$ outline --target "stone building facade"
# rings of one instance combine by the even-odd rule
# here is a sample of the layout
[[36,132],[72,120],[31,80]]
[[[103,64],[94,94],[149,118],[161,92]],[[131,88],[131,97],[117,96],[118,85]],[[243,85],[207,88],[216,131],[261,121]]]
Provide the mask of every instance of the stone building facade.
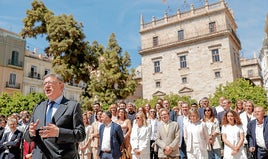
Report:
[[[49,73],[53,73],[52,65],[51,61],[52,62],[53,58],[45,55],[43,55],[35,51],[26,50],[25,57],[25,61],[23,81],[23,88],[22,93],[25,95],[29,93],[36,92],[41,93],[43,92],[43,88],[42,84],[44,76]],[[68,81],[65,85],[64,92],[64,96],[71,100],[80,101],[80,95],[82,92],[83,83],[82,82],[78,84],[69,82]]]
[[240,63],[240,55],[241,45],[236,33],[237,26],[233,15],[224,0],[210,4],[206,0],[204,6],[197,8],[191,7],[190,11],[182,12],[178,11],[175,15],[168,16],[166,13],[163,18],[159,19],[153,18],[151,22],[145,23],[141,15],[140,33],[141,39],[141,49],[139,53],[142,57],[142,76],[143,98],[150,99],[154,96],[163,96],[167,94],[178,94],[182,96],[189,96],[197,100],[205,96],[213,95],[217,86],[227,82],[231,82],[238,78],[242,77]]
[[4,29],[0,28],[0,92],[5,92],[11,95],[16,92],[21,92],[22,90],[23,73],[24,59],[26,41],[23,39],[17,34]]
[[[0,89],[0,93],[4,92],[11,95],[16,92],[20,92],[25,95],[29,93],[36,92],[41,93],[43,92],[42,79],[47,73],[53,72],[52,65],[52,58],[42,54],[38,53],[37,50],[31,51],[26,49],[26,41],[19,35],[13,32],[0,28]],[[80,95],[83,90],[84,84],[83,82],[77,83],[70,81],[65,83],[64,94],[67,98],[78,101],[80,101]]]
[[258,57],[257,59],[255,55],[255,57],[250,59],[242,58],[240,59],[242,75],[244,79],[245,78],[251,80],[256,86],[260,86],[263,87],[263,81],[260,63]]

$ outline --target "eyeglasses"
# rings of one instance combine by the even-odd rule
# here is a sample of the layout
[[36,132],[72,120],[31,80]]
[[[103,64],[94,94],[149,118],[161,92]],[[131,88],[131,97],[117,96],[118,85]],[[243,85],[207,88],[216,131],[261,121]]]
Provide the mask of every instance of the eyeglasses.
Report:
[[212,110],[208,109],[203,110],[206,112],[210,112]]
[[170,115],[168,114],[161,114],[161,116]]
[[136,117],[136,119],[143,119],[140,117]]
[[46,86],[48,83],[48,85],[52,85],[56,83],[60,83],[61,82],[53,81],[47,81],[43,83],[43,86]]

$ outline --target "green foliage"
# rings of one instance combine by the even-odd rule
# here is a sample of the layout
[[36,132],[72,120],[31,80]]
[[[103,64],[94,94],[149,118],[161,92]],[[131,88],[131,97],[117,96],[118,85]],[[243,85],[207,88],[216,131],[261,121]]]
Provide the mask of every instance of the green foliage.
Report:
[[130,55],[126,52],[122,55],[122,49],[118,46],[114,33],[110,36],[108,44],[106,48],[94,41],[90,47],[89,42],[84,41],[85,37],[82,29],[83,25],[75,21],[72,15],[67,16],[65,14],[57,16],[45,6],[42,1],[34,0],[32,3],[32,8],[26,11],[26,16],[23,21],[24,27],[21,32],[22,37],[36,38],[40,35],[44,36],[49,43],[49,45],[45,50],[46,54],[54,57],[52,64],[55,72],[61,74],[66,82],[74,81],[77,82],[81,80],[85,82],[88,85],[82,95],[83,102],[82,107],[84,109],[91,109],[91,102],[97,98],[103,105],[114,103],[116,99],[123,99],[133,93],[137,84],[135,80],[133,80],[134,74],[134,70],[131,70],[130,74],[127,68],[130,66]]
[[[179,100],[190,104],[197,101],[193,99],[190,98],[192,97],[186,96],[180,96],[177,94],[170,94],[165,96],[161,99],[165,99],[169,101],[171,109],[172,108],[175,106],[177,106]],[[135,104],[137,108],[140,107],[144,106],[147,102],[148,103],[153,107],[155,106],[159,98],[160,97],[154,96],[153,99],[149,100],[145,99],[139,99],[135,101]]]
[[238,79],[233,82],[227,82],[225,86],[221,85],[217,87],[213,97],[210,97],[210,101],[211,105],[215,106],[219,104],[218,102],[220,97],[223,96],[227,99],[231,100],[233,107],[237,100],[242,100],[244,99],[253,101],[255,105],[261,106],[265,108],[266,108],[267,104],[267,101],[266,92],[263,87],[258,86],[254,86],[249,80],[242,79]]
[[99,55],[99,63],[97,69],[91,72],[91,77],[90,82],[88,86],[87,91],[93,99],[98,101],[104,105],[115,103],[116,99],[124,99],[128,96],[133,93],[137,85],[136,81],[133,79],[134,75],[134,70],[132,70],[130,74],[127,68],[130,66],[130,55],[126,52],[122,56],[122,49],[118,44],[115,37],[115,33],[112,33],[109,39],[108,46],[98,51]]
[[26,110],[30,112],[30,113],[32,112],[35,105],[42,100],[46,99],[45,95],[40,93],[32,93],[25,96],[24,96],[20,93],[16,93],[11,96],[6,93],[2,93],[2,94],[0,97],[0,106],[1,104],[0,111],[2,115],[8,116],[12,114],[13,113],[18,113],[22,111],[22,110]]
[[22,37],[37,38],[38,35],[46,35],[46,39],[49,43],[49,47],[45,49],[46,54],[54,57],[53,64],[56,67],[55,72],[63,75],[65,81],[69,81],[74,75],[77,80],[81,80],[86,81],[90,79],[88,71],[89,66],[93,66],[96,61],[94,57],[90,51],[90,47],[88,46],[88,42],[84,41],[85,36],[82,30],[83,26],[82,24],[75,21],[72,15],[68,16],[64,14],[59,16],[55,16],[53,12],[48,9],[41,1],[34,0],[32,3],[32,9],[26,11],[27,16],[23,19],[24,27],[21,33]]

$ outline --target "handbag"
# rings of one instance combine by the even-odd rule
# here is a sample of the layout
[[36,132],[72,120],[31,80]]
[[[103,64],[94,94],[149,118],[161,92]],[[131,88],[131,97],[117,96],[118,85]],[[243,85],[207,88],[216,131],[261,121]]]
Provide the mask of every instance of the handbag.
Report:
[[122,157],[121,155],[120,159],[130,159],[131,157],[131,155],[128,151],[124,144],[123,143],[122,151],[121,149]]

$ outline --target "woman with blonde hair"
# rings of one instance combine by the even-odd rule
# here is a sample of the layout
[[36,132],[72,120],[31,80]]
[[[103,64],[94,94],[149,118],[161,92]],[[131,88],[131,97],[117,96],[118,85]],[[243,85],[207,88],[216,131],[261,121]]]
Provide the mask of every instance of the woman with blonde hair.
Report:
[[112,117],[113,118],[111,118],[113,122],[116,122],[118,117],[117,109],[117,105],[115,104],[111,104],[109,108],[110,113],[111,111]]
[[130,142],[132,146],[132,151],[131,151],[133,159],[149,159],[150,157],[150,141],[151,127],[147,125],[145,114],[141,112],[138,112],[136,115],[136,119],[132,131],[131,135]]
[[189,112],[189,116],[190,122],[185,126],[184,133],[184,138],[186,143],[187,157],[193,159],[208,159],[208,155],[207,148],[209,140],[209,137],[206,125],[204,125],[206,124],[198,119],[200,118],[199,115],[198,110],[194,109],[191,109]]
[[124,145],[129,153],[129,155],[131,151],[130,138],[131,132],[132,130],[131,121],[128,119],[126,110],[123,108],[119,108],[118,113],[118,120],[115,122],[121,126],[124,136]]

